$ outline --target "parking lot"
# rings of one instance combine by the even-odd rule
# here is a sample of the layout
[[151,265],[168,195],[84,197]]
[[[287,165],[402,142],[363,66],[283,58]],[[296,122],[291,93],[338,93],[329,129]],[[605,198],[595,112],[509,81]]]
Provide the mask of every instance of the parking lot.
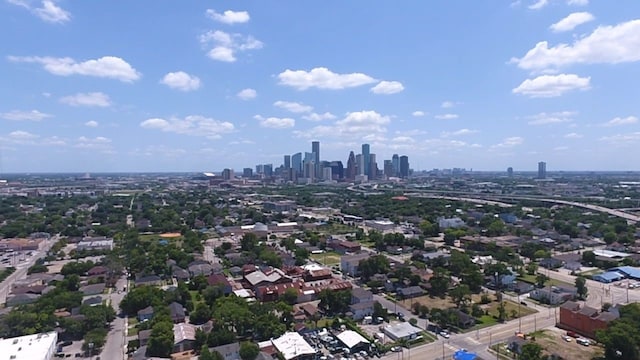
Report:
[[63,350],[56,353],[55,357],[60,358],[88,359],[88,357],[84,357],[84,353],[82,349],[82,345],[83,341],[73,341],[70,345],[59,347],[65,343],[61,342],[58,343],[58,350]]
[[321,330],[313,330],[303,334],[304,339],[315,349],[321,360],[363,360],[381,356],[374,351],[368,351],[362,350],[353,354],[336,338],[332,332],[325,329]]

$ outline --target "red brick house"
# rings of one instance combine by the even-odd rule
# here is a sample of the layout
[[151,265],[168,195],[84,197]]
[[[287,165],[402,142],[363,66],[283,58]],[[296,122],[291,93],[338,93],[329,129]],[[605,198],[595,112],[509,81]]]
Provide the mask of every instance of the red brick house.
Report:
[[595,338],[595,334],[597,330],[605,329],[608,327],[608,323],[618,318],[619,316],[615,311],[609,311],[601,312],[600,310],[587,306],[581,306],[577,303],[572,301],[568,301],[560,306],[560,320],[557,326],[566,330],[573,331],[581,335],[591,338]]

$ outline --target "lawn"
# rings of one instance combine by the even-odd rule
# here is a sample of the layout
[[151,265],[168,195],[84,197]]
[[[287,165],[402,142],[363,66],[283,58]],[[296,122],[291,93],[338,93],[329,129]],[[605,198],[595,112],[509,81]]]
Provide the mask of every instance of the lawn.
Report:
[[[568,283],[555,279],[549,279],[545,284],[545,286],[549,286],[549,285],[553,286],[568,287],[572,287],[575,285],[573,284]],[[518,278],[518,280],[524,281],[535,285],[536,283],[536,275],[532,275],[526,274]]]
[[477,330],[495,325],[496,323],[497,325],[497,319],[490,315],[484,315],[481,317],[476,319],[476,325],[469,329],[464,331],[467,332]]
[[[522,306],[514,302],[507,300],[504,301],[507,319],[514,319],[519,317],[523,317],[531,314],[538,313],[535,309],[530,308],[526,306]],[[490,304],[489,308],[487,310],[490,316],[494,316],[497,318],[499,315],[498,309],[499,303],[495,302]],[[515,311],[516,317],[512,316],[512,311]]]
[[310,258],[317,262],[321,263],[327,266],[339,265],[340,263],[340,259],[341,255],[335,252],[324,252],[326,253],[318,254],[312,254],[311,253]]
[[[407,299],[398,301],[398,305],[400,305],[408,310],[412,310],[412,303],[419,303],[427,306],[430,308],[446,309],[451,308],[456,306],[451,300],[449,296],[444,297],[446,298],[433,297],[426,295],[411,299]],[[481,294],[472,294],[472,303],[479,303],[481,298]],[[490,297],[493,298],[493,296]]]

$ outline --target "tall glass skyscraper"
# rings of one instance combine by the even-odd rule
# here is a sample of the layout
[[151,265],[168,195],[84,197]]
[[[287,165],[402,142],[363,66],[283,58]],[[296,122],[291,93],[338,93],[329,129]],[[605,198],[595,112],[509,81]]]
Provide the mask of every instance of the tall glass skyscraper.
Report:
[[366,175],[370,175],[370,145],[368,144],[362,144],[362,150],[363,166],[363,170],[365,170],[360,172]]

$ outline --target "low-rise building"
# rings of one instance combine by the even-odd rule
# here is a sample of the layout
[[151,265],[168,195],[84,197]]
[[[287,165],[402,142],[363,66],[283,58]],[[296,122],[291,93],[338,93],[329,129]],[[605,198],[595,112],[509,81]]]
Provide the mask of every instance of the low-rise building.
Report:
[[553,286],[548,288],[535,289],[529,293],[529,297],[535,300],[552,305],[557,305],[565,302],[571,300],[575,299],[578,290],[574,287],[559,287]]
[[560,319],[558,325],[558,327],[575,332],[581,335],[591,338],[595,338],[595,334],[597,330],[606,329],[609,323],[619,317],[619,313],[612,311],[606,311],[602,312],[597,309],[586,306],[581,306],[577,303],[572,301],[568,301],[560,306]]
[[4,339],[0,340],[0,353],[3,359],[28,360],[53,360],[56,350],[57,338],[57,332],[51,332]]
[[368,351],[370,346],[370,342],[365,338],[357,332],[352,330],[346,330],[336,336],[338,340],[348,348],[350,353],[354,354],[360,351]]
[[347,255],[342,256],[340,260],[341,265],[341,269],[343,273],[354,277],[359,275],[358,268],[360,261],[369,258],[370,254],[366,252],[358,253],[357,254]]
[[316,352],[312,346],[298,333],[294,332],[287,332],[278,338],[270,340],[273,345],[285,360],[310,360],[315,358]]
[[393,341],[404,340],[409,340],[417,338],[421,334],[422,330],[412,325],[408,322],[402,322],[395,325],[391,325],[383,327],[383,331],[385,335],[389,336]]
[[224,360],[240,360],[239,349],[240,351],[240,346],[238,342],[235,342],[230,344],[222,345],[216,347],[210,348],[210,352],[217,352],[222,356]]

